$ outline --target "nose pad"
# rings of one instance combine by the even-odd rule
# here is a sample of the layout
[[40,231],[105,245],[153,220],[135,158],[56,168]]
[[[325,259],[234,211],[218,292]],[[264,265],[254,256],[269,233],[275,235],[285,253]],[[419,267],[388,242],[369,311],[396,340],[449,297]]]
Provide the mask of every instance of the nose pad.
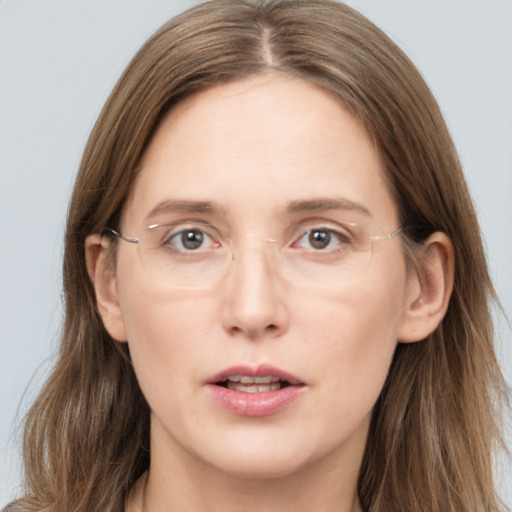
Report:
[[289,317],[284,296],[284,290],[279,277],[279,269],[277,252],[278,246],[275,240],[253,237],[249,237],[243,247],[232,251],[231,267],[225,283],[224,296],[224,306],[222,316],[223,326],[232,335],[243,335],[248,338],[253,339],[278,336],[288,329]]

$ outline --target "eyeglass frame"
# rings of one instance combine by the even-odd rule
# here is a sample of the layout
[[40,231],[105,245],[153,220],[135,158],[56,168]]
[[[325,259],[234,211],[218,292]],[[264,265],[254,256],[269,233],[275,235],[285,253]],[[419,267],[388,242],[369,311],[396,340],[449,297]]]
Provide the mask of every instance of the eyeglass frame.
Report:
[[[112,228],[106,227],[101,232],[100,236],[108,235],[113,236],[126,242],[140,247],[140,238],[132,238],[124,235],[119,231]],[[397,235],[404,232],[404,228],[401,227],[385,235],[367,235],[367,239],[372,242],[375,241],[388,240],[393,238]],[[161,227],[168,227],[168,224],[152,224],[143,229],[145,232],[149,230]],[[279,240],[267,238],[260,238],[261,241],[276,244],[280,242]],[[148,268],[144,267],[145,271],[151,275],[156,276]],[[231,252],[232,256],[231,260],[235,261],[235,253]],[[259,238],[252,234],[251,238]],[[139,251],[138,251],[140,259],[141,255]]]

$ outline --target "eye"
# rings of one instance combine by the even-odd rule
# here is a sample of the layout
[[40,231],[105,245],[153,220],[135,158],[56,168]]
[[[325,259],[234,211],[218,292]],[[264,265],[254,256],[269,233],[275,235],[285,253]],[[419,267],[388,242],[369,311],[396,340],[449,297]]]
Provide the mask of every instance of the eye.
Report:
[[180,251],[195,251],[201,249],[218,246],[218,244],[207,234],[202,230],[195,228],[187,228],[174,233],[169,236],[166,242],[166,244]]
[[333,249],[340,246],[340,245],[349,243],[349,237],[343,234],[328,228],[314,228],[316,229],[311,229],[304,233],[294,244],[294,246],[307,249],[312,249],[316,251],[320,251],[328,249]]

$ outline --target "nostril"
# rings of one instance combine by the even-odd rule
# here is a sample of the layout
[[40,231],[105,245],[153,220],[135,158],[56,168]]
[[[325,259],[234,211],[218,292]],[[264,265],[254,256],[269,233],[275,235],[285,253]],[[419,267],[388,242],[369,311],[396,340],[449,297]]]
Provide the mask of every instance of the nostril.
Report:
[[245,333],[246,336],[251,339],[256,339],[264,335],[276,335],[280,330],[278,326],[274,324],[268,324],[265,328],[261,330],[256,327],[254,328],[248,327],[244,329],[238,326],[232,326],[229,333],[236,336]]

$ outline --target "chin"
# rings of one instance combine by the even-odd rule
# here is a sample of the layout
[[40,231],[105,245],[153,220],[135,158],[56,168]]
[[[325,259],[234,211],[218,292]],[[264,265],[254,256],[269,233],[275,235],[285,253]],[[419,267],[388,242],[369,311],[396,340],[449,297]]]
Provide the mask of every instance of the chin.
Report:
[[231,443],[219,444],[217,449],[204,454],[206,462],[223,474],[242,479],[251,479],[258,480],[286,478],[302,472],[315,465],[326,458],[333,450],[333,446],[317,446],[306,440],[297,439],[292,442],[288,436],[287,440],[276,436],[275,438],[246,440],[242,443]]
[[299,473],[310,465],[310,461],[302,460],[291,460],[287,457],[281,457],[276,454],[269,457],[253,457],[252,460],[239,460],[236,458],[229,460],[216,461],[216,468],[221,472],[228,476],[244,480],[255,480],[259,481],[286,478]]

